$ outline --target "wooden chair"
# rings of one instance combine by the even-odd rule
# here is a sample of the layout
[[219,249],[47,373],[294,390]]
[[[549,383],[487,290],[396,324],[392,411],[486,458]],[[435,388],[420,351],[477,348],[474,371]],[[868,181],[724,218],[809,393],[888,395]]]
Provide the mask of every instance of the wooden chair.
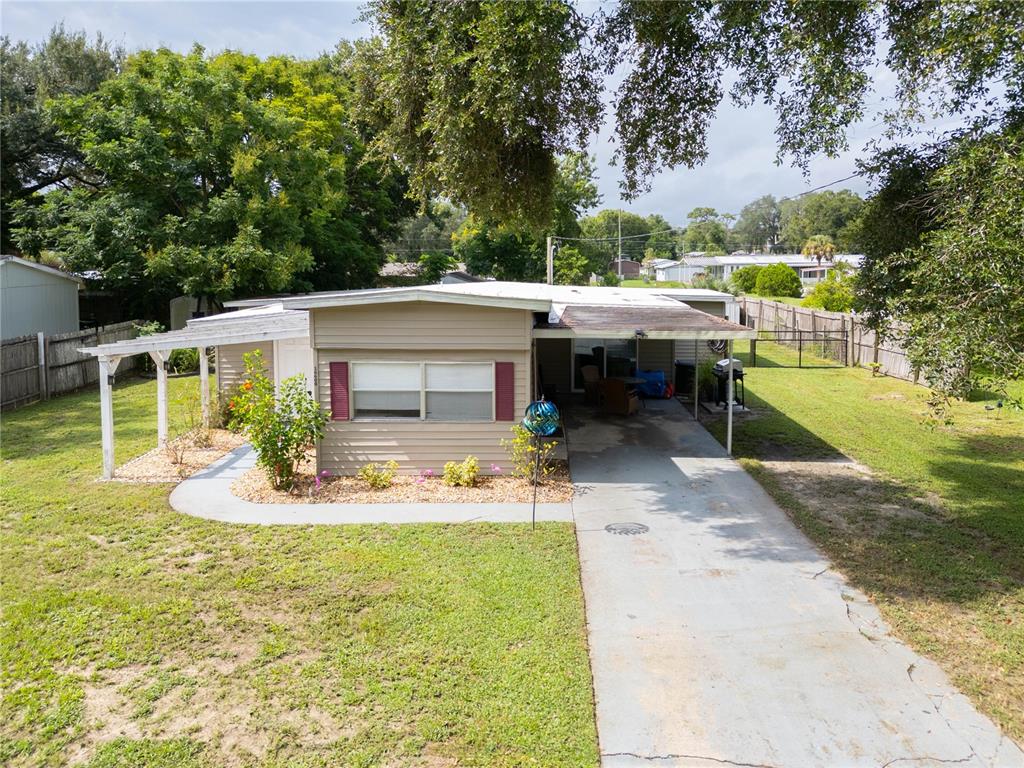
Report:
[[605,410],[612,414],[628,416],[638,412],[640,405],[640,401],[635,389],[628,386],[624,381],[617,379],[604,379],[602,383],[602,391]]
[[601,392],[600,387],[601,379],[598,367],[595,365],[585,365],[580,368],[584,380],[585,402],[590,405],[599,405],[601,400]]

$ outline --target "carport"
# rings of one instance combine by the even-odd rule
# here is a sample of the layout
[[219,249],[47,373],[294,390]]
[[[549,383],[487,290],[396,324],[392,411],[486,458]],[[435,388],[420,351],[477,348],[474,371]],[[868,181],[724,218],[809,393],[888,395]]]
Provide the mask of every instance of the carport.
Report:
[[[728,361],[727,402],[733,403],[733,342],[738,339],[756,339],[755,330],[693,308],[681,302],[673,301],[665,304],[555,304],[545,321],[535,323],[533,332],[535,368],[558,379],[571,382],[570,390],[577,391],[576,357],[578,349],[601,349],[607,363],[608,348],[614,343],[624,350],[625,359],[638,371],[648,368],[664,368],[685,355],[696,366],[709,342],[724,342]],[[731,455],[733,424],[733,407],[727,409],[726,449]],[[698,418],[699,398],[699,377],[693,376],[693,417]]]
[[186,328],[82,349],[81,352],[96,357],[99,365],[99,375],[103,478],[112,479],[114,472],[114,427],[112,393],[115,373],[121,360],[131,355],[148,354],[155,364],[157,385],[157,446],[164,447],[168,438],[168,408],[167,387],[170,354],[175,350],[193,348],[199,352],[199,372],[202,418],[204,425],[209,425],[211,413],[208,350],[213,347],[260,342],[308,338],[309,332],[308,312],[293,310],[284,310],[280,303],[216,316],[190,320]]

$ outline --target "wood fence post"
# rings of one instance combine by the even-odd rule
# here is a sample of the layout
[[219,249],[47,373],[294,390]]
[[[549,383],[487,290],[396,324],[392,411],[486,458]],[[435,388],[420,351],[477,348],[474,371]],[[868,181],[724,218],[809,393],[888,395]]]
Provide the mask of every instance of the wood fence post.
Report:
[[41,331],[37,333],[37,354],[38,376],[38,393],[41,400],[48,400],[47,373],[47,343],[44,333]]

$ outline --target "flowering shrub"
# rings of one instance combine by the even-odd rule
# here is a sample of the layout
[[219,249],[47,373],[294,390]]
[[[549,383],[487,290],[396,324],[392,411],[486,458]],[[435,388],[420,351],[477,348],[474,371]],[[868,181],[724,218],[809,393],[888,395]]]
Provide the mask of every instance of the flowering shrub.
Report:
[[443,470],[443,480],[446,485],[453,486],[471,487],[475,485],[479,471],[479,464],[478,459],[474,456],[468,456],[461,462],[450,461],[445,464]]
[[391,460],[377,468],[378,465],[372,462],[365,465],[358,471],[358,477],[363,480],[373,489],[383,489],[389,487],[393,482],[399,466],[396,461]]
[[507,451],[512,467],[511,473],[515,476],[533,481],[535,463],[539,450],[540,460],[538,476],[539,480],[545,479],[555,471],[553,460],[553,453],[558,443],[552,440],[545,441],[541,440],[538,447],[538,440],[524,427],[520,424],[512,425],[513,438],[509,439],[504,439],[500,441],[503,448]]
[[328,417],[309,393],[304,375],[300,374],[284,380],[276,393],[273,382],[268,378],[261,352],[257,350],[243,356],[247,376],[229,403],[231,427],[244,433],[256,452],[258,465],[266,471],[268,478],[275,489],[292,490],[296,469],[306,457],[307,452],[322,435]]
[[434,473],[433,470],[428,468],[428,469],[421,470],[416,480],[416,484],[422,485],[429,479],[433,477]]

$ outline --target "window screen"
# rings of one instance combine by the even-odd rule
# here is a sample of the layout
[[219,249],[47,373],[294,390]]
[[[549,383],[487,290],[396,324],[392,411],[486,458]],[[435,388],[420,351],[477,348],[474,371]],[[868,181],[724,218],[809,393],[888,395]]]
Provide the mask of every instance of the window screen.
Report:
[[494,416],[494,371],[492,363],[426,363],[425,368],[426,393],[425,397],[426,419],[446,421],[491,421]]
[[354,363],[352,388],[353,410],[354,418],[421,418],[421,366],[416,363]]

